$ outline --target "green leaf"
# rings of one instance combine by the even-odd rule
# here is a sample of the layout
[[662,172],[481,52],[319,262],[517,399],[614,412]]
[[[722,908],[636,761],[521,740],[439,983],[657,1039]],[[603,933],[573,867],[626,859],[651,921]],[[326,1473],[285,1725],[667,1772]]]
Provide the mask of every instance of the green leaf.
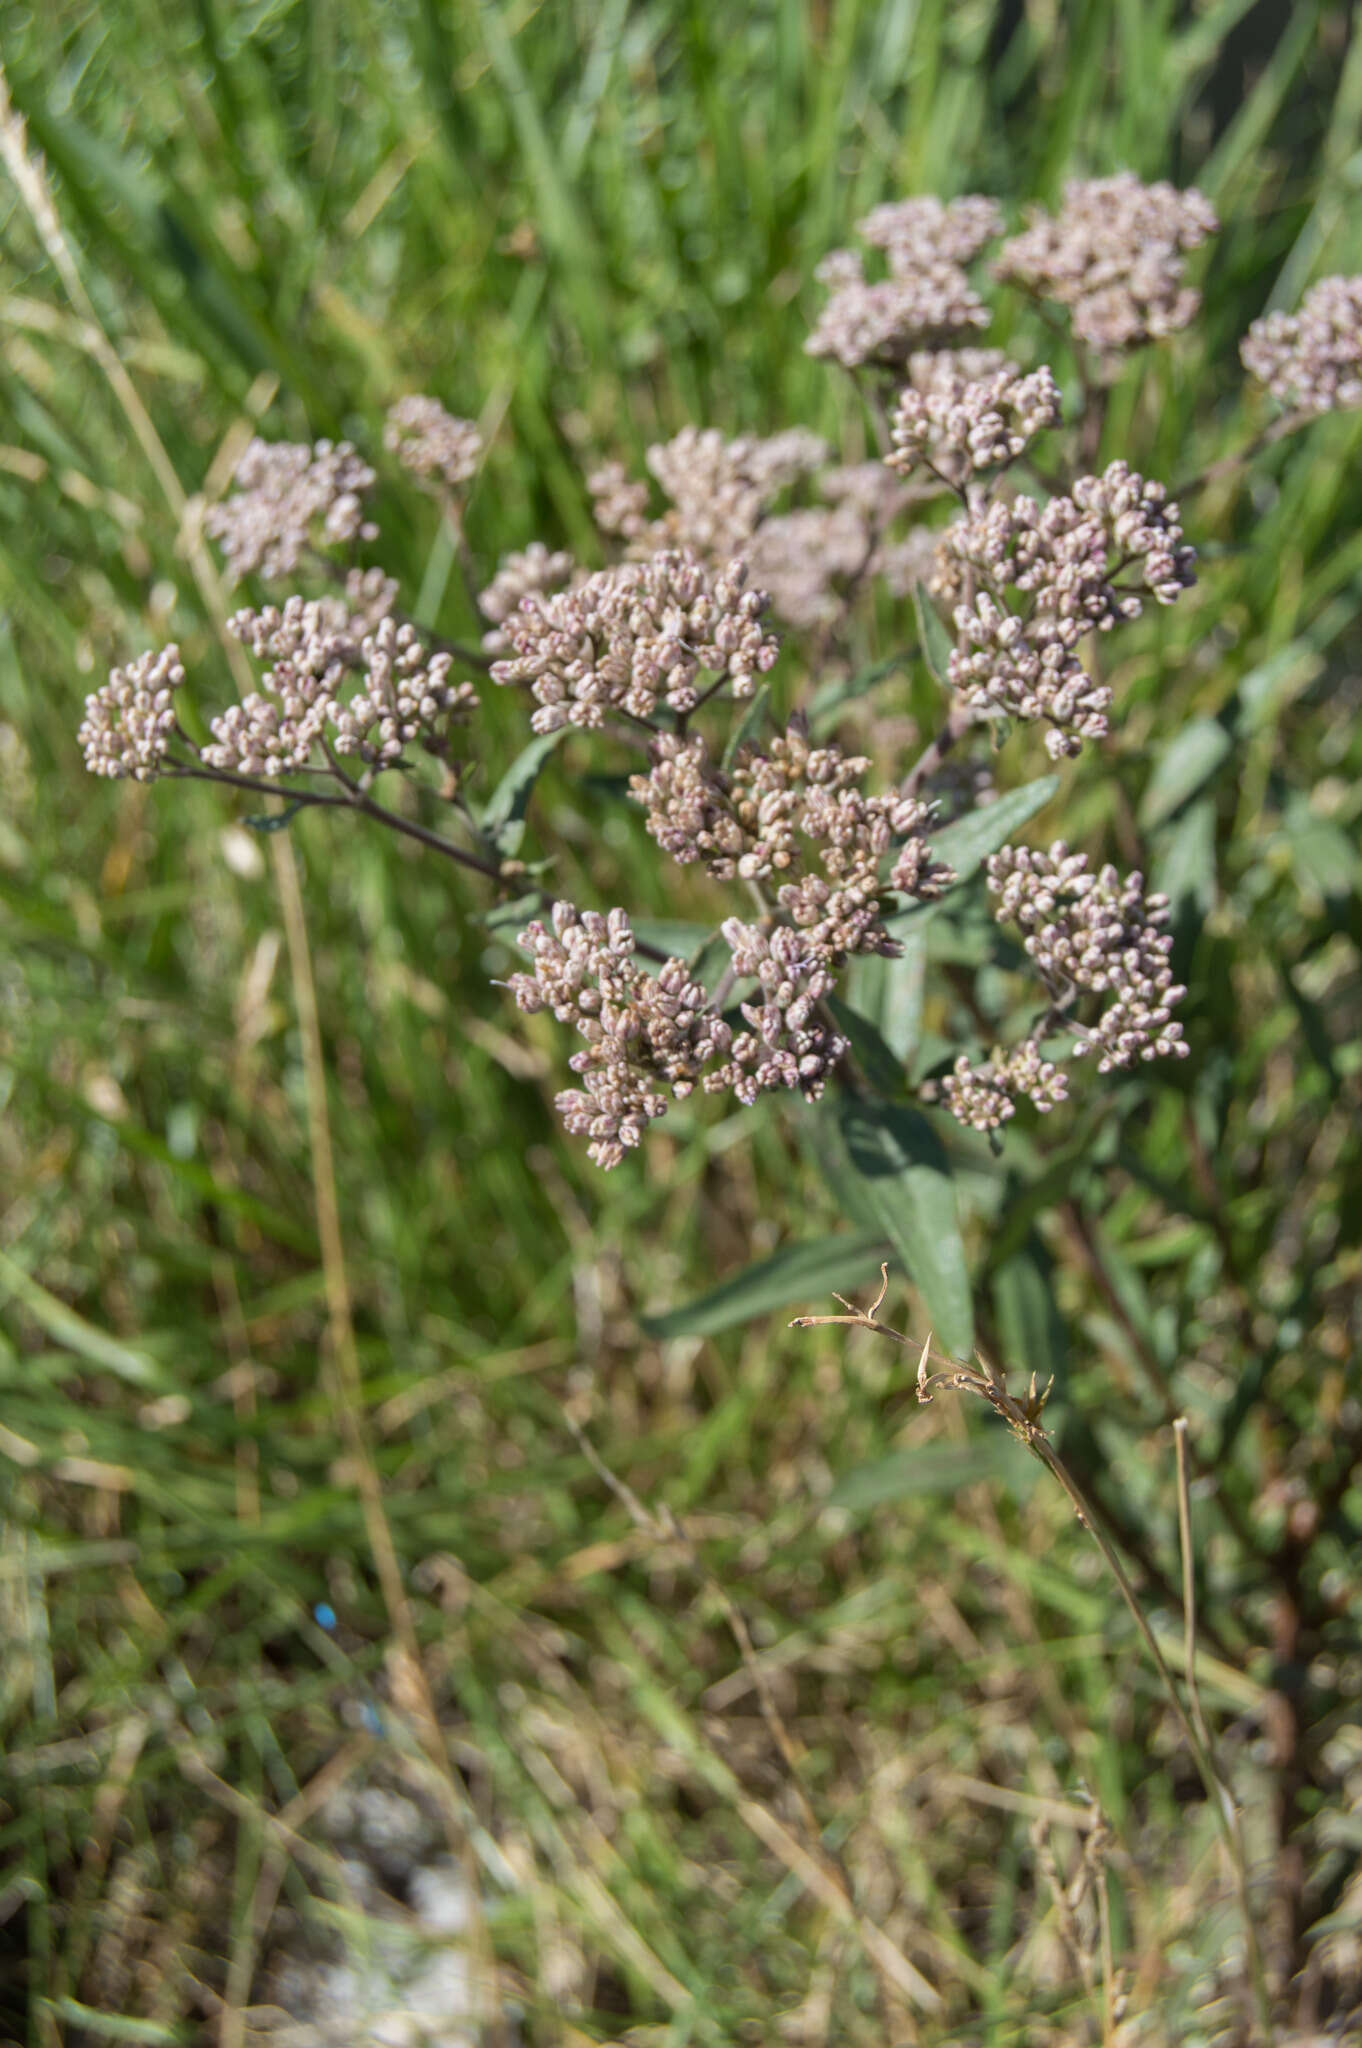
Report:
[[918,622],[922,655],[934,679],[945,689],[949,688],[948,666],[954,643],[951,634],[939,615],[923,583],[917,582],[914,592],[914,603]]
[[1190,720],[1160,752],[1139,808],[1139,823],[1148,830],[1170,817],[1206,784],[1233,749],[1232,734],[1218,718],[1203,717]]
[[902,1089],[904,1078],[903,1065],[895,1056],[874,1024],[864,1015],[836,996],[828,997],[828,1004],[841,1031],[850,1042],[853,1051],[868,1081],[879,1093],[892,1096]]
[[484,807],[480,821],[481,828],[498,853],[509,857],[518,851],[524,832],[524,822],[531,794],[544,764],[565,735],[565,728],[554,732],[536,736],[522,750],[506,771]]
[[1030,1452],[1007,1432],[999,1430],[976,1441],[963,1444],[933,1441],[897,1451],[872,1463],[852,1469],[838,1481],[827,1498],[827,1505],[859,1513],[895,1501],[957,1493],[962,1487],[982,1481],[1004,1481],[1020,1494],[1028,1493],[1037,1475]]
[[730,1278],[702,1296],[663,1313],[642,1318],[643,1328],[654,1337],[709,1336],[795,1303],[821,1313],[830,1295],[873,1281],[890,1250],[882,1234],[866,1232],[835,1235],[788,1246]]
[[1009,1369],[1035,1373],[1040,1379],[1061,1371],[1067,1361],[1067,1329],[1056,1303],[1051,1278],[1051,1261],[1040,1238],[1032,1231],[1021,1249],[1001,1263],[993,1273],[991,1285],[1003,1361]]
[[1316,890],[1328,900],[1345,900],[1358,886],[1360,867],[1357,851],[1347,833],[1330,819],[1317,815],[1304,794],[1296,792],[1287,801],[1283,824],[1299,886]]
[[95,1367],[112,1372],[125,1381],[138,1387],[154,1387],[166,1384],[166,1368],[144,1352],[133,1349],[87,1321],[38,1282],[7,1254],[0,1252],[0,1296],[15,1299],[58,1346]]
[[241,820],[245,826],[262,833],[273,833],[286,829],[299,812],[308,807],[302,799],[289,803],[280,813],[260,815],[247,815]]
[[1172,828],[1168,840],[1153,865],[1153,878],[1157,889],[1168,896],[1176,920],[1190,907],[1204,914],[1215,904],[1217,891],[1215,834],[1216,814],[1214,801],[1207,796],[1192,803]]
[[808,706],[810,734],[816,739],[823,739],[834,729],[845,706],[866,694],[891,675],[907,667],[908,655],[900,652],[868,666],[849,676],[833,678],[819,687]]
[[973,1344],[973,1320],[969,1276],[956,1214],[955,1192],[945,1154],[935,1131],[919,1112],[892,1104],[867,1102],[847,1096],[838,1103],[837,1116],[850,1164],[867,1201],[919,1291],[932,1326],[943,1347],[956,1357],[969,1357]]
[[636,940],[672,957],[688,960],[694,959],[713,937],[713,927],[691,921],[643,918],[630,920]]
[[1050,774],[1020,787],[931,834],[932,851],[937,859],[949,862],[961,882],[977,871],[987,857],[1005,844],[1009,838],[1053,797],[1061,784],[1058,775]]
[[880,1030],[886,1044],[899,1062],[906,1066],[916,1051],[921,1038],[927,950],[926,934],[924,930],[907,932],[901,940],[902,954],[884,961],[880,1017]]
[[489,931],[509,944],[514,944],[516,934],[541,913],[543,899],[536,893],[529,893],[509,901],[495,904],[481,914],[481,921]]

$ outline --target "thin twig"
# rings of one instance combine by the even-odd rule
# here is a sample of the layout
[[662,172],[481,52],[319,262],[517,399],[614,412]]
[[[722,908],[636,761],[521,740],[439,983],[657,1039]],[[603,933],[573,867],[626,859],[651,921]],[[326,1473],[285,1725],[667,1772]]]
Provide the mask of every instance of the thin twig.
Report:
[[1195,1568],[1191,1526],[1191,1511],[1187,1440],[1188,1424],[1186,1416],[1178,1416],[1173,1423],[1176,1457],[1180,1546],[1182,1567],[1182,1600],[1184,1616],[1184,1655],[1185,1675],[1192,1715],[1202,1739],[1209,1747],[1210,1739],[1201,1703],[1196,1667],[1196,1623]]

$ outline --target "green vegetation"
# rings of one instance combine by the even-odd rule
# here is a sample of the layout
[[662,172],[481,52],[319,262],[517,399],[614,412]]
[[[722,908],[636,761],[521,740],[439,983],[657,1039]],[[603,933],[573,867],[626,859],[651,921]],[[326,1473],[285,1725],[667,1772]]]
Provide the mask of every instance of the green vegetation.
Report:
[[[483,1900],[474,1939],[527,2043],[1226,2043],[1259,2039],[1218,1818],[1132,1620],[1059,1487],[978,1401],[915,1402],[916,1348],[786,1319],[876,1284],[884,1217],[839,1209],[817,1157],[828,1126],[782,1098],[730,1116],[680,1109],[613,1175],[598,1174],[552,1117],[564,1046],[490,985],[512,956],[477,919],[489,892],[408,844],[320,810],[272,833],[223,790],[94,783],[74,739],[83,696],[128,652],[175,637],[196,671],[230,684],[196,557],[197,491],[221,488],[246,436],[347,435],[380,465],[382,412],[403,391],[435,391],[492,441],[466,520],[479,566],[534,538],[592,553],[586,469],[694,421],[730,432],[813,426],[855,460],[874,448],[852,380],[804,355],[818,261],[874,202],[917,190],[1054,201],[1066,175],[1122,169],[1201,186],[1221,217],[1192,330],[1135,358],[1112,395],[1102,448],[1177,486],[1246,444],[1271,417],[1236,358],[1248,321],[1328,273],[1361,270],[1362,47],[1340,7],[868,0],[556,4],[55,2],[6,10],[3,61],[91,302],[170,460],[159,476],[13,183],[0,180],[0,918],[0,2042],[263,2041],[278,1949],[368,1937],[318,1810],[336,1782],[400,1784],[433,1812]],[[1056,1377],[1045,1421],[1131,1574],[1169,1664],[1185,1667],[1173,1418],[1189,1419],[1201,1706],[1244,1817],[1250,1899],[1287,2040],[1356,2014],[1362,1977],[1359,1386],[1362,517],[1362,415],[1328,417],[1184,499],[1200,584],[1122,643],[1116,740],[1067,773],[1057,833],[1150,874],[1173,899],[1190,1059],[1117,1078],[1004,1146],[949,1130],[983,1345],[1013,1376]],[[537,786],[525,853],[567,845],[552,886],[657,919],[687,916],[612,789],[582,831],[582,747],[554,754]],[[445,528],[389,464],[378,551],[429,624],[466,641],[480,629]],[[884,608],[863,655],[886,666],[873,715],[930,725],[938,700],[910,608]],[[928,1028],[963,1010],[961,968],[987,974],[982,921],[959,918],[934,956]],[[485,796],[525,742],[524,704],[487,690]],[[990,337],[1075,375],[1068,351],[1015,310]],[[890,1319],[927,1335],[916,1295]]]

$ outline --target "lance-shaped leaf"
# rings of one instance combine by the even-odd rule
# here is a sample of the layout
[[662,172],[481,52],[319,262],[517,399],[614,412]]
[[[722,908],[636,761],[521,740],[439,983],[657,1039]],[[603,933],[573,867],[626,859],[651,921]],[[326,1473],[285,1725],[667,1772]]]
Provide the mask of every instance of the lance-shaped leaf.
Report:
[[972,1304],[968,1271],[956,1211],[955,1192],[944,1149],[929,1123],[919,1112],[894,1104],[848,1097],[839,1102],[837,1114],[848,1162],[869,1209],[875,1214],[923,1300],[924,1309],[942,1347],[957,1357],[969,1357],[973,1343]]
[[914,601],[919,628],[921,651],[928,667],[936,681],[944,688],[949,688],[948,667],[954,643],[950,630],[941,619],[923,583],[917,582],[914,592]]
[[953,868],[959,880],[967,879],[1053,796],[1059,788],[1059,777],[1052,773],[1009,792],[992,803],[974,809],[965,816],[930,834],[933,855]]
[[544,763],[564,735],[565,728],[532,738],[510,765],[485,805],[480,822],[484,834],[498,853],[509,857],[517,852],[523,836],[529,800]]
[[873,1231],[828,1236],[791,1245],[746,1268],[698,1298],[663,1313],[643,1318],[643,1327],[654,1337],[709,1336],[796,1303],[818,1313],[831,1307],[829,1296],[872,1282],[889,1249],[885,1236]]

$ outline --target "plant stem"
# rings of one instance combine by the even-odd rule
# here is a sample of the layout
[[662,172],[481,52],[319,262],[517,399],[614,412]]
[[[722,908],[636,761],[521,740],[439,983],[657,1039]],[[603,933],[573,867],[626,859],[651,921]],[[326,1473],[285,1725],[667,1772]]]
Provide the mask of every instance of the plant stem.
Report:
[[227,770],[177,764],[167,771],[183,779],[202,779],[285,800],[304,807],[347,808],[357,810],[459,864],[504,885],[508,878],[502,868],[464,849],[430,829],[385,808],[353,782],[331,770],[342,786],[336,793],[300,790]]

